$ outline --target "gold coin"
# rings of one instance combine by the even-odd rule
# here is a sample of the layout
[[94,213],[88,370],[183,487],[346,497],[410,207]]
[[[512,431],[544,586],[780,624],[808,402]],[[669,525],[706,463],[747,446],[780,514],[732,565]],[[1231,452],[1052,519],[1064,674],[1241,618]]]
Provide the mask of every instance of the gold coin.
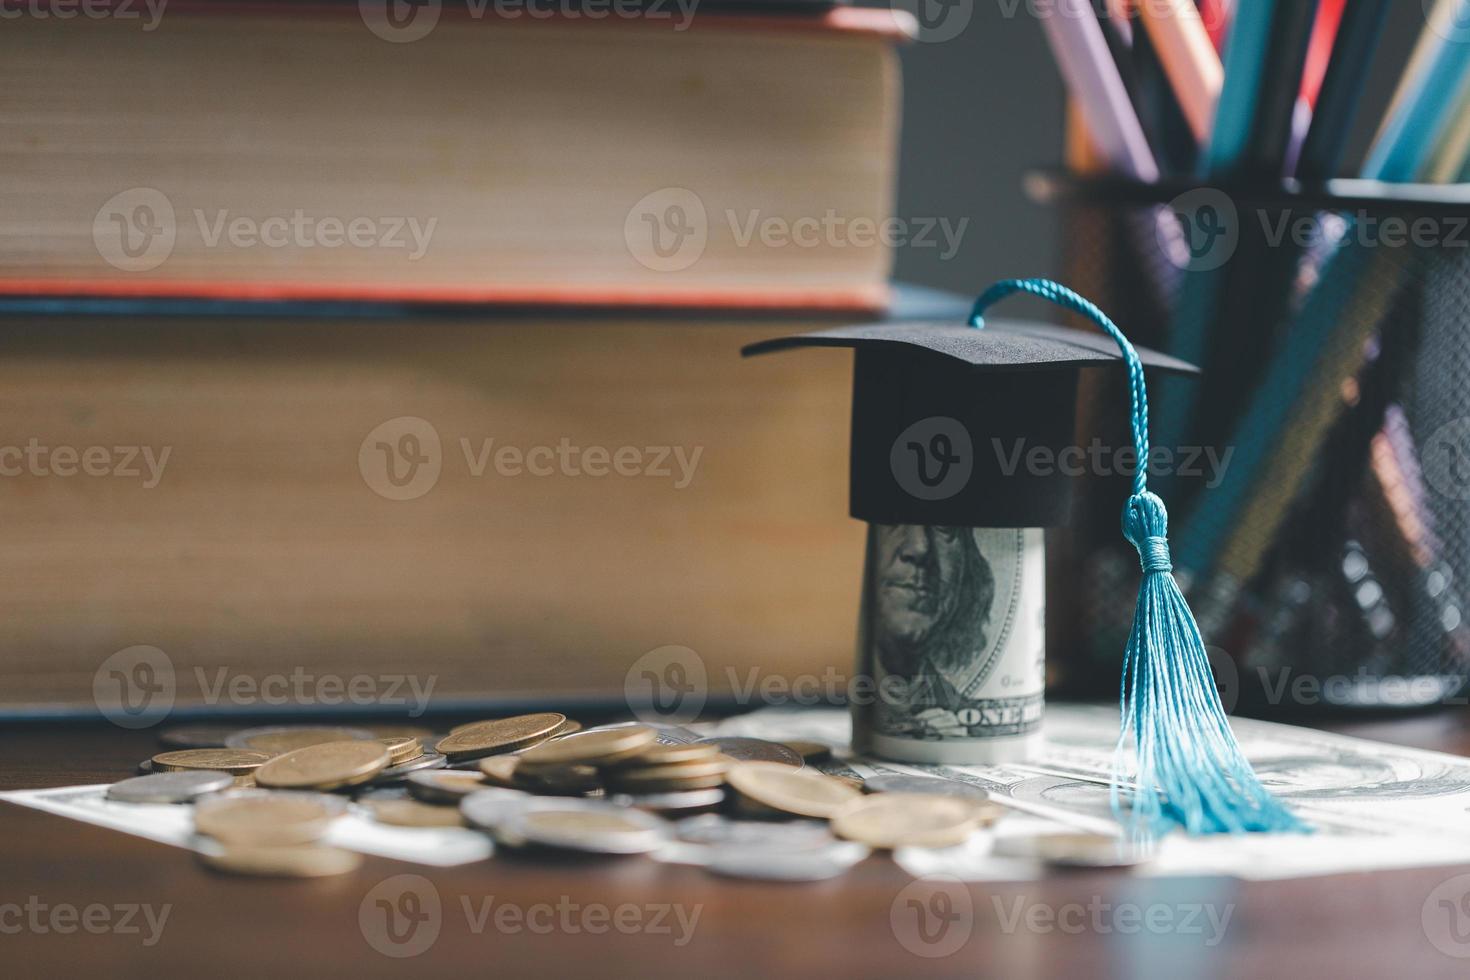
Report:
[[607,765],[619,768],[683,764],[710,761],[721,756],[716,746],[701,744],[692,744],[666,745],[654,743],[647,746],[636,755],[621,759]]
[[366,781],[388,766],[390,757],[388,748],[376,740],[363,741],[341,741],[309,746],[275,757],[254,772],[258,786],[291,789],[311,789],[326,790],[355,785]]
[[699,739],[697,743],[714,746],[723,754],[737,761],[765,761],[785,764],[795,769],[804,769],[804,763],[799,753],[781,743],[758,738],[739,736],[720,736]]
[[192,749],[164,752],[154,756],[151,761],[158,771],[169,771],[185,769],[199,769],[223,771],[237,776],[251,774],[272,758],[265,752],[239,749]]
[[617,792],[641,795],[676,792],[701,789],[714,789],[725,785],[725,773],[707,775],[659,779],[633,779],[606,783],[608,788]]
[[520,761],[519,757],[514,755],[489,756],[479,760],[479,768],[484,777],[485,782],[502,787],[514,787],[513,777]]
[[984,814],[980,802],[959,797],[896,792],[866,796],[850,804],[831,818],[832,831],[841,837],[867,844],[874,848],[890,849],[904,846],[945,847],[963,843],[980,825]]
[[567,719],[560,713],[549,712],[495,720],[475,722],[452,729],[449,735],[439,741],[436,748],[452,760],[469,759],[529,746],[548,738]]
[[826,775],[810,769],[796,770],[780,763],[768,762],[748,762],[738,764],[731,768],[726,777],[728,783],[741,795],[771,809],[801,816],[828,819],[862,796],[860,792]]
[[314,745],[340,741],[364,740],[369,734],[361,729],[327,726],[280,726],[276,727],[245,730],[232,735],[227,742],[230,747],[247,749],[277,755]]
[[381,823],[397,826],[412,827],[453,827],[464,826],[459,810],[452,806],[436,806],[414,800],[374,800],[370,805],[374,818]]
[[606,771],[606,780],[621,785],[639,785],[653,783],[700,783],[704,785],[721,785],[732,764],[730,760],[717,756],[712,760],[669,765],[643,766]]
[[802,756],[803,761],[808,764],[825,761],[833,756],[833,747],[827,744],[810,740],[787,740],[782,743]]
[[416,758],[423,754],[422,744],[418,738],[413,736],[398,736],[394,737],[382,737],[377,740],[388,749],[390,756],[390,766],[395,766]]
[[485,788],[486,784],[479,773],[459,771],[433,770],[423,770],[409,774],[407,782],[409,793],[415,797],[430,803],[457,804],[458,800],[472,792]]
[[229,844],[262,845],[295,845],[317,840],[325,834],[332,821],[346,810],[340,800],[322,799],[310,794],[256,792],[234,796],[223,796],[199,800],[194,807],[194,823],[197,831]]
[[[548,737],[555,737],[581,730],[583,726],[580,722],[565,718],[556,729],[552,731]],[[449,729],[449,733],[454,734],[485,723],[482,720],[453,726]]]
[[558,795],[577,795],[594,791],[602,787],[596,768],[584,765],[522,765],[517,766],[512,777],[513,788],[534,792]]
[[641,726],[628,726],[608,729],[596,729],[579,732],[537,745],[521,754],[522,764],[574,764],[578,763],[603,765],[636,755],[655,741],[657,734],[654,729]]
[[257,876],[307,878],[336,875],[353,871],[362,864],[362,856],[354,852],[332,847],[316,846],[265,846],[231,845],[216,854],[200,854],[202,863],[215,870],[232,874]]

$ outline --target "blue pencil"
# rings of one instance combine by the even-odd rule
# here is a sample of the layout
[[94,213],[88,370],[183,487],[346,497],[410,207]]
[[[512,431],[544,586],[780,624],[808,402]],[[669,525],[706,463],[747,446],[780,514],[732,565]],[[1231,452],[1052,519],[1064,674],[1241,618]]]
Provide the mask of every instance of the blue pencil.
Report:
[[1282,9],[1282,3],[1298,3],[1302,0],[1242,0],[1236,11],[1224,52],[1225,81],[1217,109],[1215,123],[1205,158],[1206,178],[1233,175],[1244,163],[1253,138],[1258,109],[1262,102],[1264,81],[1268,74],[1272,27]]
[[1428,168],[1441,137],[1452,120],[1467,82],[1467,69],[1470,65],[1470,27],[1462,26],[1470,23],[1470,0],[1460,0],[1449,13],[1450,23],[1440,23],[1440,17],[1432,16],[1427,30],[1436,32],[1423,64],[1408,81],[1404,95],[1371,149],[1362,174],[1365,178],[1394,182],[1418,180]]

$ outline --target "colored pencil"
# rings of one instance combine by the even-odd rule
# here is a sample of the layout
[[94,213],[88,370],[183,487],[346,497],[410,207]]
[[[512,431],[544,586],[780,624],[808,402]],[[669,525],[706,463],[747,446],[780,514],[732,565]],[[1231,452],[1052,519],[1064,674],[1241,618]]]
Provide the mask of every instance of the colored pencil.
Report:
[[[1211,497],[1208,512],[1200,508],[1186,520],[1179,551],[1181,567],[1222,577],[1218,598],[1253,575],[1306,477],[1318,448],[1340,405],[1339,386],[1362,365],[1366,342],[1379,326],[1400,288],[1407,261],[1390,249],[1345,245],[1335,253],[1263,378],[1236,429],[1233,464]],[[1426,26],[1440,41],[1432,42],[1409,94],[1391,111],[1397,121],[1386,127],[1380,162],[1366,164],[1367,176],[1380,178],[1399,173],[1404,161],[1424,158],[1423,168],[1401,179],[1424,179],[1430,167],[1463,169],[1466,159],[1433,159],[1434,149],[1447,146],[1457,121],[1452,117],[1458,99],[1425,115],[1416,104],[1448,89],[1463,97],[1462,76],[1470,74],[1467,46],[1441,30],[1444,21]],[[1404,118],[1421,119],[1438,127],[1430,132],[1402,123]],[[1454,16],[1470,17],[1470,0],[1455,0]]]
[[1147,30],[1134,31],[1133,42],[1126,53],[1131,63],[1134,101],[1142,123],[1162,170],[1171,173],[1193,173],[1198,159],[1199,143],[1193,134]]
[[1424,32],[1432,35],[1428,48],[1407,86],[1403,99],[1397,104],[1370,151],[1363,170],[1366,178],[1397,182],[1420,180],[1433,164],[1433,155],[1454,121],[1453,117],[1470,77],[1470,38],[1456,37],[1456,25],[1470,23],[1470,0],[1455,0],[1447,11],[1442,5],[1436,7]]
[[[1281,4],[1296,0],[1253,0],[1236,10],[1225,51],[1225,77],[1209,142],[1201,156],[1206,179],[1234,178],[1244,166],[1254,138],[1254,125],[1261,98],[1272,25]],[[1179,301],[1170,322],[1171,353],[1187,361],[1201,363],[1214,336],[1229,279],[1228,265],[1188,275],[1182,282]],[[1196,407],[1204,403],[1203,385],[1179,383],[1179,379],[1161,379],[1157,392],[1156,428],[1160,445],[1178,446],[1196,421]],[[1245,264],[1238,252],[1232,263]]]
[[1095,12],[1088,4],[1083,3],[1064,11],[1057,7],[1040,12],[1038,16],[1069,92],[1082,109],[1094,142],[1113,170],[1138,180],[1153,182],[1159,179],[1159,170],[1116,65],[1109,51]]
[[1269,39],[1257,103],[1252,114],[1251,133],[1237,171],[1267,179],[1275,179],[1285,176],[1285,164],[1291,137],[1293,116],[1301,91],[1306,60],[1317,16],[1318,0],[1286,0],[1278,5],[1269,28]]
[[1368,67],[1378,43],[1389,7],[1389,0],[1354,0],[1345,11],[1317,99],[1311,122],[1295,171],[1300,180],[1319,181],[1339,176],[1352,121],[1368,76]]
[[1203,146],[1209,139],[1224,78],[1224,70],[1193,0],[1147,0],[1138,6],[1143,23],[1164,67],[1178,102],[1197,142]]
[[1271,29],[1280,6],[1297,0],[1255,0],[1242,4],[1236,12],[1224,53],[1225,81],[1220,94],[1215,120],[1206,155],[1207,177],[1233,176],[1237,172],[1246,158],[1254,132],[1254,124],[1261,99],[1271,41]]
[[[1295,249],[1275,247],[1258,224],[1241,227],[1237,248],[1229,265],[1220,270],[1227,284],[1216,314],[1202,323],[1207,332],[1206,361],[1211,369],[1197,391],[1198,418],[1196,435],[1207,444],[1227,437],[1265,365],[1256,352],[1269,346],[1284,310],[1274,300],[1289,293],[1299,256]],[[1230,176],[1272,183],[1285,177],[1295,112],[1300,98],[1305,63],[1318,12],[1318,0],[1280,0],[1270,15],[1255,104],[1247,108],[1249,134],[1240,157],[1231,164]]]
[[[1381,140],[1388,122],[1397,114],[1405,100],[1409,98],[1413,82],[1422,69],[1432,49],[1438,46],[1441,37],[1428,28],[1420,31],[1414,48],[1397,84],[1391,100],[1374,138],[1374,143]],[[1435,6],[1427,12],[1428,24],[1446,23],[1459,0],[1436,0]]]
[[1461,90],[1458,102],[1451,115],[1452,120],[1449,129],[1433,152],[1427,171],[1425,179],[1433,183],[1452,183],[1466,180],[1465,167],[1470,158],[1470,85]]
[[[1159,169],[1117,63],[1113,60],[1103,28],[1091,7],[1083,4],[1081,10],[1086,16],[1056,9],[1040,18],[1070,93],[1069,103],[1085,126],[1091,147],[1106,164],[1106,169],[1146,181],[1158,180]],[[1124,219],[1129,235],[1155,289],[1160,306],[1167,307],[1177,289],[1179,270],[1160,254],[1160,238],[1169,244],[1182,235],[1176,225],[1162,225],[1152,210],[1132,212]]]
[[1346,0],[1321,0],[1318,10],[1304,67],[1301,89],[1301,95],[1309,107],[1314,109],[1336,45],[1336,40],[1345,12]]
[[1195,0],[1200,13],[1202,22],[1217,53],[1223,52],[1229,29],[1229,19],[1227,6],[1222,0]]
[[1303,145],[1310,128],[1313,113],[1332,54],[1343,15],[1346,0],[1320,0],[1303,69],[1299,95],[1292,115],[1290,138],[1285,158],[1284,175],[1296,174],[1299,164]]
[[1132,0],[1106,0],[1105,9],[1107,18],[1115,27],[1126,43],[1133,44],[1133,13]]

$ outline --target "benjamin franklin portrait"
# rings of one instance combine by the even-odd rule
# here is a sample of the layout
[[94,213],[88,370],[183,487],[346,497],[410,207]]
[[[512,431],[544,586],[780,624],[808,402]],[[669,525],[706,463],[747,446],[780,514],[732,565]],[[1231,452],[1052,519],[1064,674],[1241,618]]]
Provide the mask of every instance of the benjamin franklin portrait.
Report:
[[969,528],[908,525],[875,526],[876,561],[871,598],[875,613],[872,638],[883,671],[909,679],[908,700],[912,706],[927,705],[953,710],[965,701],[964,691],[984,669],[976,660],[988,651],[987,635],[997,587],[991,565],[978,547],[975,534]]

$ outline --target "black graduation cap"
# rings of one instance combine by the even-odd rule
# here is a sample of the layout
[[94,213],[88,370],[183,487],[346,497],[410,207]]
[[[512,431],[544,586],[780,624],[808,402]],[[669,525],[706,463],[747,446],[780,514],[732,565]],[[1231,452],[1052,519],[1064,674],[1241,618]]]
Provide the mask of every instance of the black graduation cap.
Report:
[[[1081,369],[1124,366],[1117,343],[1105,335],[1039,323],[987,319],[983,329],[949,321],[854,325],[757,342],[742,349],[745,357],[808,346],[850,348],[856,351],[851,435],[850,514],[868,523],[993,527],[1050,527],[1068,522],[1074,479],[1060,463],[1062,450],[1075,445],[1075,410]],[[1137,347],[1143,366],[1179,373],[1198,373],[1191,364]],[[1045,465],[1028,465],[1028,454],[1036,454]]]
[[[1165,503],[1146,486],[1149,422],[1144,366],[1193,373],[1191,366],[1151,351],[1140,351],[1097,305],[1059,282],[1036,278],[1004,280],[991,285],[977,298],[968,323],[915,322],[894,326],[854,326],[768,341],[746,347],[746,356],[800,346],[850,347],[856,351],[851,467],[851,514],[869,523],[993,527],[1044,527],[1066,522],[1072,481],[1060,466],[1048,472],[1014,457],[1017,442],[1059,454],[1074,445],[1074,412],[1080,370],[1115,364],[1126,368],[1133,452],[1141,459],[1121,515],[1121,533],[1138,551],[1142,575],[1136,600],[1134,623],[1123,656],[1119,747],[1131,746],[1132,753],[1116,752],[1111,778],[1141,791],[1112,795],[1112,807],[1130,836],[1155,837],[1178,825],[1190,833],[1302,831],[1306,825],[1263,786],[1238,745],[1219,700],[1201,633],[1172,571]],[[1104,336],[1032,323],[992,321],[985,315],[996,303],[1015,295],[1030,295],[1072,311],[1098,325]]]

